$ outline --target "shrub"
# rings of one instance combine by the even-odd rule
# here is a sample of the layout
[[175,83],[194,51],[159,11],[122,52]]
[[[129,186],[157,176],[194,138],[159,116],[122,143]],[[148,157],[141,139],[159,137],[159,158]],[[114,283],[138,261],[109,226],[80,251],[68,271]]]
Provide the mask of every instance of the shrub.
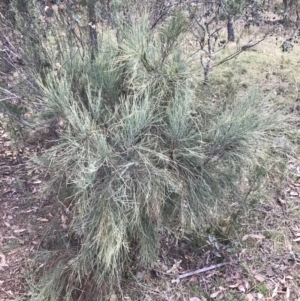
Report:
[[33,111],[35,125],[39,128],[50,128],[55,138],[50,147],[39,157],[33,160],[43,169],[49,180],[46,192],[58,195],[64,190],[65,197],[59,199],[70,211],[71,220],[67,235],[63,234],[51,248],[40,253],[38,257],[44,264],[38,275],[37,289],[32,296],[32,300],[99,300],[99,295],[106,293],[106,285],[118,283],[134,245],[138,248],[137,260],[144,264],[149,264],[155,260],[159,246],[159,233],[168,230],[179,236],[186,231],[196,231],[209,220],[210,216],[216,216],[230,212],[232,203],[244,201],[247,195],[245,184],[259,166],[263,166],[272,132],[279,124],[277,116],[270,103],[254,91],[225,103],[204,101],[200,65],[184,46],[187,29],[187,21],[182,13],[176,13],[152,30],[147,14],[130,24],[125,23],[117,30],[107,30],[98,40],[98,51],[92,57],[88,47],[83,44],[76,44],[69,38],[54,33],[48,37],[56,40],[46,48],[50,67],[36,83],[39,89]]

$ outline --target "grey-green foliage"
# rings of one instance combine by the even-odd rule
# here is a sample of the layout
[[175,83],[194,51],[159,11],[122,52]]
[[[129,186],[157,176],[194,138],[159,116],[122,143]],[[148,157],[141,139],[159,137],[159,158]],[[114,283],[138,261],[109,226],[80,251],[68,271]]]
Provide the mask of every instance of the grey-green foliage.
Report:
[[254,168],[263,162],[270,132],[278,123],[270,104],[253,91],[248,95],[234,99],[222,110],[214,103],[203,102],[200,87],[201,83],[200,66],[189,60],[189,53],[184,49],[185,17],[177,13],[165,23],[151,31],[147,15],[130,26],[123,26],[121,36],[114,31],[107,32],[99,41],[100,49],[92,63],[87,52],[83,57],[75,47],[69,47],[53,59],[53,63],[60,63],[60,71],[50,71],[45,80],[39,82],[42,97],[37,100],[36,124],[40,126],[62,119],[63,124],[57,133],[57,142],[34,161],[50,175],[49,185],[56,194],[62,187],[68,187],[68,198],[59,200],[70,206],[72,220],[68,232],[70,237],[76,237],[76,246],[70,242],[65,244],[65,250],[52,250],[47,256],[44,273],[31,300],[68,300],[79,297],[78,289],[85,291],[85,300],[99,300],[102,280],[118,279],[135,243],[140,249],[139,257],[141,262],[150,263],[155,259],[159,245],[159,233],[168,228],[176,234],[186,230],[196,230],[204,224],[213,207],[215,216],[230,208],[231,202],[243,201],[243,182]]
[[227,0],[224,2],[225,6],[225,10],[228,12],[226,13],[232,15],[235,17],[239,17],[240,13],[241,15],[244,8],[245,10],[245,8],[247,1],[243,0]]

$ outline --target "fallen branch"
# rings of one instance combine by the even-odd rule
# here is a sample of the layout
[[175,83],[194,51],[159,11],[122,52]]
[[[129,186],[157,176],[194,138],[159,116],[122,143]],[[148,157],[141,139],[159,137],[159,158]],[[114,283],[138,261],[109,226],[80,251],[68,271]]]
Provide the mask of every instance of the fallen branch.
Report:
[[172,280],[172,283],[179,283],[180,279],[181,279],[194,275],[205,272],[221,267],[227,265],[231,263],[229,262],[225,262],[227,263],[222,263],[214,265],[200,269],[190,272],[183,274],[178,276],[177,279]]
[[228,263],[222,263],[214,265],[200,269],[187,273],[183,274],[178,276],[179,279],[185,278],[193,275],[205,272],[211,270],[224,266],[230,264],[230,263],[226,262]]

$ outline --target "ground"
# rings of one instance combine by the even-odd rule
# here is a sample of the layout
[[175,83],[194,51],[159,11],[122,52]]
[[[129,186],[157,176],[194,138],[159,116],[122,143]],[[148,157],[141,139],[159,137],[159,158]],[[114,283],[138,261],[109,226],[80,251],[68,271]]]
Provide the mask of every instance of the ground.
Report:
[[[9,135],[7,130],[1,128],[0,135],[0,209],[1,214],[0,235],[0,300],[26,300],[29,291],[27,273],[28,267],[36,249],[42,240],[44,234],[45,228],[49,223],[51,219],[51,214],[46,202],[36,197],[37,193],[40,187],[42,177],[29,161],[29,157],[38,152],[38,142],[36,139],[35,144],[27,143],[26,145],[16,144],[14,139]],[[6,120],[2,118],[3,126]]]
[[[300,300],[300,221],[299,217],[300,197],[300,169],[298,131],[298,121],[291,123],[291,137],[281,137],[278,143],[293,144],[288,167],[289,172],[283,176],[273,197],[258,199],[257,205],[246,213],[238,222],[238,227],[230,235],[230,246],[234,251],[227,251],[227,243],[220,241],[218,249],[213,237],[203,235],[203,242],[196,248],[188,248],[185,242],[162,245],[160,260],[157,265],[148,270],[140,270],[137,266],[134,276],[138,281],[125,280],[122,292],[116,292],[108,297],[111,301],[120,300],[122,293],[125,300],[188,300],[192,301],[217,300]],[[27,272],[36,250],[40,245],[47,228],[58,213],[52,212],[50,203],[37,197],[44,177],[29,161],[29,157],[39,153],[44,142],[36,138],[18,144],[7,127],[8,122],[1,118],[2,128],[0,132],[0,211],[1,215],[0,234],[0,301],[30,300],[29,286],[32,282]],[[258,46],[212,71],[211,80],[213,84],[219,83],[220,88],[215,89],[215,97],[224,92],[224,86],[228,89],[244,89],[255,86],[269,94],[285,112],[299,119],[299,82],[300,48],[296,45],[291,53],[282,53],[280,47],[285,38],[277,40],[272,36]],[[200,273],[178,280],[178,275],[208,267],[212,267],[209,271]],[[221,252],[219,261],[227,263],[221,267],[217,266],[216,251]],[[267,182],[277,186],[277,181],[270,176]],[[228,53],[236,46],[232,45],[228,49]]]

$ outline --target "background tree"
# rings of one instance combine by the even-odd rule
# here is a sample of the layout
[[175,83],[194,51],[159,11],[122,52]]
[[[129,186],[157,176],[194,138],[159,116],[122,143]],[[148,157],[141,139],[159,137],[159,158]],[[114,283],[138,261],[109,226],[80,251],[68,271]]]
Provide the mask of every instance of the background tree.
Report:
[[[230,0],[226,1],[219,1],[206,3],[206,2],[187,4],[186,9],[189,13],[190,29],[197,42],[197,46],[200,48],[198,53],[199,53],[204,79],[204,84],[208,83],[210,72],[211,74],[212,69],[232,59],[240,54],[245,50],[257,45],[265,39],[271,31],[267,32],[259,39],[249,39],[249,42],[244,45],[239,46],[237,50],[227,56],[222,58],[218,61],[214,61],[215,54],[221,52],[227,45],[229,41],[234,41],[235,37],[234,29],[233,25],[235,20],[244,18],[244,26],[247,27],[252,26],[260,16],[263,7],[245,1]],[[225,28],[227,31],[227,41],[221,35]]]
[[243,9],[247,1],[243,0],[228,0],[223,2],[225,13],[227,16],[227,25],[228,41],[233,42],[235,41],[234,28],[234,19],[239,18],[241,17]]

